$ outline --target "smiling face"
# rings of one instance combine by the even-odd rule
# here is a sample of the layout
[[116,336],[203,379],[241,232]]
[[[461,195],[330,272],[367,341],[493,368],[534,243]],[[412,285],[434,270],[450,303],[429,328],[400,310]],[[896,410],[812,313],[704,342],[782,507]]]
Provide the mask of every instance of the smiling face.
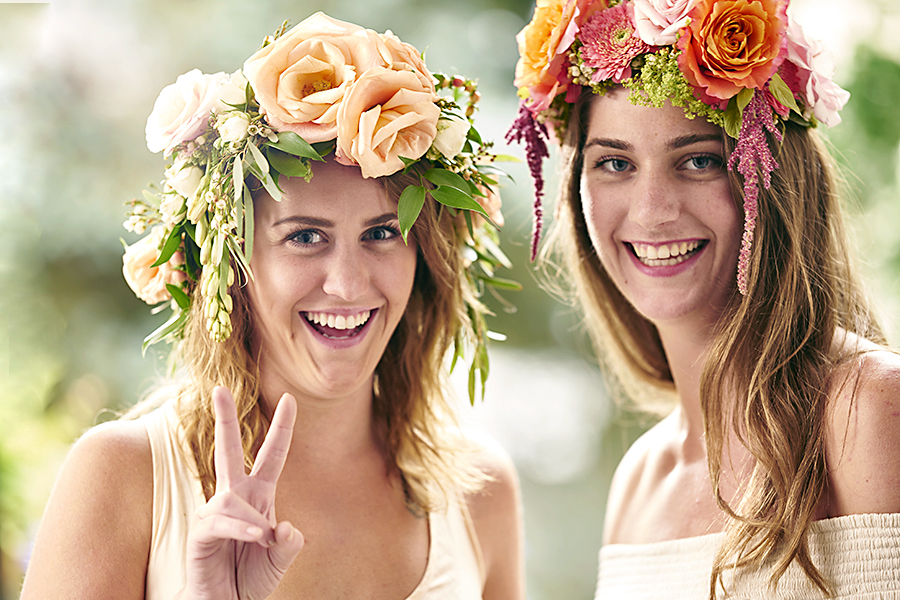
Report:
[[604,268],[623,295],[644,316],[659,326],[665,321],[694,317],[708,324],[715,321],[734,285],[742,228],[741,215],[733,199],[724,162],[724,149],[720,130],[703,119],[687,119],[682,109],[668,105],[658,108],[632,105],[625,90],[615,89],[591,101],[580,185],[583,211],[593,245]]
[[371,393],[373,373],[390,338],[402,316],[411,293],[416,267],[416,246],[411,237],[407,246],[400,237],[395,202],[389,199],[380,180],[362,178],[359,169],[330,162],[314,164],[312,179],[307,183],[301,178],[282,179],[280,183],[285,195],[279,203],[263,192],[254,199],[255,235],[251,265],[254,279],[246,286],[252,315],[254,352],[258,357],[264,395],[276,397],[288,390],[299,397],[342,397],[358,392]]

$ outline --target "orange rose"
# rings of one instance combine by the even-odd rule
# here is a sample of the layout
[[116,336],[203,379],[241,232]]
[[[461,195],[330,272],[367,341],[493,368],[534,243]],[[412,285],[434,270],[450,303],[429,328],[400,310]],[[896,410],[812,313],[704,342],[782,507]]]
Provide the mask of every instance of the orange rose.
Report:
[[675,45],[683,51],[678,60],[680,68],[690,83],[700,90],[703,100],[715,105],[721,105],[744,88],[762,88],[786,57],[787,1],[781,0],[701,0],[690,13],[691,22]]
[[532,102],[530,106],[533,111],[544,110],[556,95],[565,91],[567,87],[565,76],[561,78],[566,62],[565,53],[573,42],[582,22],[594,12],[607,8],[607,0],[538,0],[531,22],[522,29],[516,37],[518,43],[520,58],[516,67],[515,86],[520,89],[527,89]]
[[436,124],[441,112],[435,103],[438,99],[432,82],[423,79],[422,74],[415,71],[397,71],[384,67],[373,67],[362,74],[348,89],[338,111],[337,120],[337,143],[336,159],[344,165],[359,164],[363,177],[378,177],[392,174],[405,167],[399,156],[413,160],[419,159],[430,147],[437,133]]
[[270,125],[278,131],[294,131],[310,143],[334,139],[336,132],[336,120],[339,105],[348,87],[362,71],[385,63],[378,50],[376,33],[352,24],[333,19],[320,12],[313,15],[297,25],[274,42],[262,48],[245,62],[243,70]]

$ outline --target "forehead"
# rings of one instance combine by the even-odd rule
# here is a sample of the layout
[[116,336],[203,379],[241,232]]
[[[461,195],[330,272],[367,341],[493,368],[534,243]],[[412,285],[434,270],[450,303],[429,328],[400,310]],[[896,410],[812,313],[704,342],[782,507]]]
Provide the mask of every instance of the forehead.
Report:
[[667,102],[661,107],[635,105],[628,98],[630,91],[620,88],[614,88],[602,96],[596,95],[591,99],[587,114],[587,139],[601,137],[635,142],[640,141],[650,142],[667,140],[687,135],[721,135],[721,129],[701,117],[688,118],[681,107],[673,106]]
[[372,216],[396,211],[396,202],[390,199],[381,180],[372,178],[363,178],[358,167],[347,167],[330,160],[323,163],[314,163],[312,168],[313,176],[308,182],[301,178],[280,178],[279,185],[284,193],[281,201],[277,202],[264,192],[256,203],[256,212],[259,217],[276,219],[291,215],[315,216],[337,222],[345,220],[366,220]]

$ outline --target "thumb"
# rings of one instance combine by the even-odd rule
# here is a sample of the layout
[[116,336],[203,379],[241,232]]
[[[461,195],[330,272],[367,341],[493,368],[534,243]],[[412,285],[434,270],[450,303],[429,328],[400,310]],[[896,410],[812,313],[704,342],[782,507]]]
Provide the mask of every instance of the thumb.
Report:
[[283,521],[277,525],[274,531],[274,543],[269,549],[268,554],[274,568],[283,574],[287,571],[305,544],[305,540],[303,534],[298,530],[293,527],[291,523],[287,521]]

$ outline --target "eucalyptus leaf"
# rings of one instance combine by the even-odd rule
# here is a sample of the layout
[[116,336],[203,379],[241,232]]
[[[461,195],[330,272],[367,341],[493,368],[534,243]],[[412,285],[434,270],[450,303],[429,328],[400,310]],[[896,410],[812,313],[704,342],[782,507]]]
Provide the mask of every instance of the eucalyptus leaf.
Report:
[[278,134],[278,141],[266,143],[268,146],[297,157],[306,158],[319,161],[324,160],[317,150],[299,135],[293,132],[282,132]]
[[267,160],[260,150],[253,143],[248,141],[247,146],[254,160],[262,173],[267,174],[269,173],[269,165]]
[[424,186],[407,186],[402,193],[398,202],[398,218],[402,236],[406,244],[408,234],[418,217],[424,204],[426,193]]
[[289,177],[308,177],[311,169],[308,163],[304,160],[294,155],[286,153],[275,148],[269,147],[266,152],[267,156],[272,168],[280,174]]
[[738,138],[740,131],[742,116],[741,112],[737,105],[737,101],[735,97],[732,97],[727,106],[724,116],[724,127],[727,134],[734,139]]
[[249,201],[245,205],[245,215],[244,254],[246,258],[248,264],[252,255],[255,229],[254,228],[254,210],[252,196],[248,186],[244,183],[243,185],[245,198]]
[[181,243],[182,233],[182,227],[174,227],[170,233],[164,244],[159,257],[157,259],[151,266],[151,268],[160,266],[168,262],[177,250]]
[[172,284],[167,283],[166,288],[179,307],[186,312],[189,309],[191,300],[189,296],[179,287]]
[[488,215],[477,201],[472,198],[469,194],[454,187],[441,186],[430,191],[431,196],[438,202],[446,206],[454,208],[474,211],[488,218]]
[[464,192],[470,190],[469,182],[459,175],[446,169],[438,168],[431,168],[424,173],[424,177],[432,183],[438,186],[447,186],[459,189]]
[[778,73],[774,73],[771,78],[769,84],[769,90],[778,101],[784,106],[800,114],[800,109],[795,100],[793,93]]

